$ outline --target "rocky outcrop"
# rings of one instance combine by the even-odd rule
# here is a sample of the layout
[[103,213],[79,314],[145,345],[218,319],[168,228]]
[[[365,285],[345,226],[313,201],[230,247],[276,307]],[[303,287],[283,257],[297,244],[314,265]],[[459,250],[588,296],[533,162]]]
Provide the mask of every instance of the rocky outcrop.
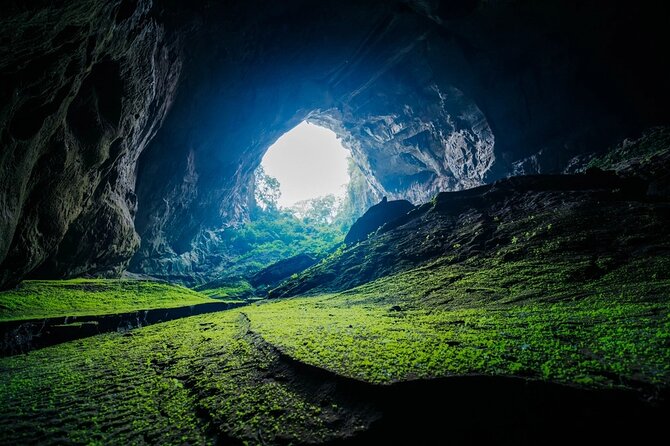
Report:
[[257,290],[266,290],[274,287],[284,280],[293,275],[301,272],[313,265],[317,262],[317,257],[303,253],[277,262],[261,270],[250,277],[247,281]]
[[405,200],[396,200],[388,201],[385,196],[381,202],[373,206],[353,224],[346,236],[344,242],[348,245],[353,244],[365,239],[371,234],[384,225],[391,222],[413,210],[414,206],[409,202]]
[[670,127],[664,126],[649,129],[638,139],[626,139],[611,150],[601,156],[593,158],[583,168],[595,168],[613,170],[620,176],[630,178],[642,178],[648,185],[647,195],[659,199],[670,199]]
[[544,173],[563,170],[574,156],[602,148],[644,127],[668,120],[668,70],[658,55],[667,53],[663,5],[603,5],[596,1],[578,2],[473,1],[469,2],[401,0],[372,2],[345,1],[225,2],[152,2],[148,0],[87,0],[69,3],[40,1],[3,4],[0,26],[0,286],[31,274],[36,277],[119,273],[139,246],[132,270],[163,277],[205,281],[197,267],[220,258],[217,231],[247,214],[250,178],[266,149],[285,132],[305,119],[333,129],[350,149],[376,196],[424,202],[438,191],[470,188],[515,173]]
[[134,193],[136,160],[160,126],[175,89],[180,68],[180,59],[172,41],[166,38],[163,27],[150,15],[151,1],[119,2],[82,1],[58,4],[49,2],[38,8],[22,4],[4,5],[0,26],[0,86],[0,183],[2,187],[0,194],[0,285],[14,282],[29,274],[46,277],[86,274],[116,274],[121,272],[140,243],[133,222],[137,201]]
[[[308,121],[330,128],[341,137],[345,146],[349,148],[378,195],[418,202],[426,201],[440,190],[455,190],[472,187],[482,184],[490,173],[496,159],[494,151],[495,139],[487,120],[475,103],[455,87],[418,79],[421,91],[409,90],[393,76],[384,76],[376,81],[375,87],[388,93],[380,98],[354,96],[345,106],[324,111],[314,112],[308,116]],[[423,63],[408,55],[406,63],[414,67]]]

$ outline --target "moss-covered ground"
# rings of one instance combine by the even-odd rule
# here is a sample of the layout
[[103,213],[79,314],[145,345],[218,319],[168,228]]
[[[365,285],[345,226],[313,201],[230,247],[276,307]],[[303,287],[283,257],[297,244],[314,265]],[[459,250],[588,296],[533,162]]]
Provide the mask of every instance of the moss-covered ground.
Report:
[[0,292],[0,321],[55,317],[111,314],[158,308],[170,308],[193,305],[216,301],[205,295],[180,286],[157,282],[147,281],[107,279],[73,279],[71,280],[58,280],[24,281],[15,289]]
[[383,279],[344,293],[289,299],[266,305],[255,306],[247,310],[254,330],[289,354],[301,360],[354,378],[381,383],[410,379],[469,374],[513,375],[586,386],[616,386],[651,389],[670,385],[670,258],[657,258],[615,270],[598,280],[578,283],[569,279],[579,265],[541,264],[519,261],[476,268],[472,265],[445,266],[438,263]]
[[0,436],[4,443],[44,442],[201,444],[229,438],[256,444],[268,444],[327,440],[365,428],[369,420],[358,419],[344,423],[343,408],[277,376],[278,351],[300,361],[352,378],[377,383],[470,374],[518,376],[591,388],[627,388],[650,398],[670,385],[670,258],[658,256],[616,268],[596,280],[576,281],[572,279],[582,266],[578,263],[536,263],[529,261],[451,265],[439,262],[379,280],[346,292],[282,300],[155,325],[125,334],[107,334],[0,360]]
[[247,281],[238,279],[239,280],[227,280],[217,281],[193,288],[200,293],[220,301],[231,302],[243,302],[260,300],[254,293],[254,289]]
[[105,444],[213,444],[215,437],[244,439],[254,444],[273,443],[279,438],[319,441],[335,433],[326,425],[335,408],[316,405],[286,383],[271,378],[268,374],[276,356],[269,347],[258,343],[247,334],[248,322],[238,311],[192,317],[135,330],[131,335],[107,334],[36,351],[29,354],[0,360],[0,444],[21,444],[31,441],[56,444],[68,443]]

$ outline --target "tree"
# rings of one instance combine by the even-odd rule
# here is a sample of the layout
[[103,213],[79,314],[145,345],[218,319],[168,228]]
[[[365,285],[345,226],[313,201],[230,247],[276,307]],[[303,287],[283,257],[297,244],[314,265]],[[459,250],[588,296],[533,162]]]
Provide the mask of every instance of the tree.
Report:
[[295,204],[291,209],[297,217],[301,218],[305,223],[310,224],[323,225],[332,223],[337,213],[339,206],[339,202],[333,194],[327,195],[306,200],[301,201]]
[[262,165],[255,170],[254,174],[255,178],[254,187],[254,197],[257,203],[263,210],[276,211],[278,207],[278,201],[281,196],[280,184],[277,179],[266,174]]
[[354,162],[352,158],[349,158],[348,169],[350,179],[345,195],[334,219],[334,223],[340,226],[345,233],[355,221],[371,206],[378,202],[380,198],[379,193],[371,186],[361,168]]

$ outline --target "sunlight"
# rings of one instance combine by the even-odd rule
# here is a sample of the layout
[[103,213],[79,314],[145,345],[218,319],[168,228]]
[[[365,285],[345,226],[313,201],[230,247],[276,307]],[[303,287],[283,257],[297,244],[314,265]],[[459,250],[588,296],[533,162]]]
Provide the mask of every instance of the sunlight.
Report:
[[304,121],[297,126],[279,138],[267,151],[262,160],[261,165],[269,176],[276,178],[280,183],[281,196],[278,201],[278,205],[283,208],[290,207],[301,201],[332,194],[338,197],[343,197],[350,180],[347,167],[350,152],[344,148],[334,132],[325,128]]

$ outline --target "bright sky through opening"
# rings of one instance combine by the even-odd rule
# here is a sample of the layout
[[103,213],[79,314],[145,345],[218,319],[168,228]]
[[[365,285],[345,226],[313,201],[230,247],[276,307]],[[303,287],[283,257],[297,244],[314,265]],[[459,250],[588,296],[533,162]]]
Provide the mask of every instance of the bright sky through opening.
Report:
[[332,194],[338,197],[344,196],[349,181],[348,166],[349,151],[343,147],[333,131],[303,121],[297,126],[280,137],[267,151],[262,160],[261,164],[267,174],[277,179],[280,183],[281,196],[278,202],[280,207],[290,207],[300,201]]

